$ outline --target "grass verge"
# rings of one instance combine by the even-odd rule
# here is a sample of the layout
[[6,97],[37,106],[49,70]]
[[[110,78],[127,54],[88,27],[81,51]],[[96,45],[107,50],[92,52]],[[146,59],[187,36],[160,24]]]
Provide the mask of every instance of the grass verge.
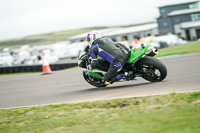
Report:
[[200,133],[200,92],[194,92],[190,93],[171,93],[167,95],[157,96],[153,96],[137,98],[119,99],[115,100],[103,101],[88,102],[72,104],[64,104],[44,106],[33,107],[16,109],[12,109],[4,110],[0,111],[0,132],[4,133],[5,132],[17,133],[20,132],[44,132],[53,133],[57,132],[84,133],[84,132],[89,133],[103,133],[111,132],[120,133],[132,133],[134,132],[141,133]]
[[197,43],[194,43],[182,45],[175,46],[161,49],[159,49],[159,54],[154,57],[157,57],[170,55],[183,54],[187,54],[196,53],[200,53],[200,42],[195,42]]

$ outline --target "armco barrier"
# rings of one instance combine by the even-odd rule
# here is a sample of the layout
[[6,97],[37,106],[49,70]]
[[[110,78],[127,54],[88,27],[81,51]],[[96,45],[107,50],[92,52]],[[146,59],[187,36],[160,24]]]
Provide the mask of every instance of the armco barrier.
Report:
[[[20,66],[12,66],[4,67],[0,67],[0,74],[16,73],[31,72],[42,72],[42,65],[22,65]],[[65,69],[68,68],[73,67],[78,65],[78,64],[74,62],[75,63],[64,63],[50,64],[51,69],[52,71]]]

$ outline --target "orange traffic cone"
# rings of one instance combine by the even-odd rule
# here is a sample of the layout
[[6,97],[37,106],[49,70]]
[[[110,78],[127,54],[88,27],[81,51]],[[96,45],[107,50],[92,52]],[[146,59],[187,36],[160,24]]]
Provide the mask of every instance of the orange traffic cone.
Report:
[[43,65],[43,74],[50,74],[51,73],[51,69],[49,65],[48,60],[47,60],[45,55],[43,51],[42,53]]

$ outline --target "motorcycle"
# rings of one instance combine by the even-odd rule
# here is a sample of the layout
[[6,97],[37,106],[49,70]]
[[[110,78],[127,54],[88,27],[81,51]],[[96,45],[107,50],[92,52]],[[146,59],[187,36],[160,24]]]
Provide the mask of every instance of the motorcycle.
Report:
[[[148,47],[149,49],[149,44],[141,44],[141,46],[136,48],[131,49],[129,58],[126,62],[124,66],[121,71],[116,74],[121,77],[121,80],[115,82],[124,81],[131,81],[135,79],[137,78],[135,77],[141,77],[146,80],[152,82],[157,82],[161,81],[165,79],[167,75],[167,69],[165,65],[159,60],[153,57],[157,54],[158,54],[158,50],[155,48],[151,49],[147,54]],[[92,70],[87,69],[87,66],[91,64],[91,60],[89,46],[85,47],[84,47],[79,56],[78,65],[78,66],[82,68],[83,74],[84,79],[90,84],[96,87],[106,87],[106,86],[103,81],[103,78],[109,68],[110,64],[110,63],[106,61],[102,58],[101,57],[97,57],[99,67]]]

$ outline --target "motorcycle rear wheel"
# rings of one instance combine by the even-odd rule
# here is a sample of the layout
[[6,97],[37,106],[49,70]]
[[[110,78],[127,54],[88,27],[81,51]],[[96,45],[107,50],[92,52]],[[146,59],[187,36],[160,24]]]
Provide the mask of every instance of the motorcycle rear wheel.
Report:
[[141,76],[146,80],[153,82],[157,82],[161,81],[165,79],[167,75],[167,69],[165,65],[159,60],[153,57],[147,56],[146,56],[142,58],[136,63],[136,67],[137,71],[143,73]]

